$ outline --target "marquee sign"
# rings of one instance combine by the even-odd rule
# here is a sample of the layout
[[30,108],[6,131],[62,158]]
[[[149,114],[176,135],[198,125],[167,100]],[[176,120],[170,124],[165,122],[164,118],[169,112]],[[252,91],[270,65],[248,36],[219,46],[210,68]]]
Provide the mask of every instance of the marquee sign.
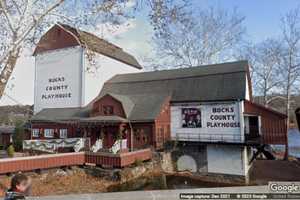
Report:
[[241,129],[239,102],[233,102],[223,103],[217,102],[215,103],[204,103],[185,105],[175,105],[171,106],[171,136],[177,140],[192,140],[199,141],[200,139],[204,141],[219,141],[223,140],[230,141],[241,141]]

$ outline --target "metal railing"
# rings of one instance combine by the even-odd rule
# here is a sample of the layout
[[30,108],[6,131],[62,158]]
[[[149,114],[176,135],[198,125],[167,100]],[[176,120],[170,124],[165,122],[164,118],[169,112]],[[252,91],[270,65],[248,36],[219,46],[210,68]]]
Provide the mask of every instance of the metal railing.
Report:
[[225,134],[227,133],[220,134],[216,134],[190,133],[176,133],[176,134],[175,138],[173,135],[172,140],[185,141],[206,142],[219,142],[238,143],[242,143],[244,142],[244,138],[239,134]]

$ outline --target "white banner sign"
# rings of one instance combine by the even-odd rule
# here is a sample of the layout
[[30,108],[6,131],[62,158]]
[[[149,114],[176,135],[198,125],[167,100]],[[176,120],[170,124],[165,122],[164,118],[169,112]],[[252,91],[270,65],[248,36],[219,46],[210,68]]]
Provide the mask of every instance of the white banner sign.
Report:
[[206,127],[210,129],[214,129],[219,128],[223,129],[232,128],[239,128],[240,126],[238,111],[238,107],[234,104],[220,104],[218,105],[210,105],[206,107],[206,114],[205,112],[206,118]]
[[79,107],[83,104],[82,100],[83,86],[82,88],[83,83],[82,76],[83,78],[82,53],[82,49],[78,47],[54,51],[37,55],[36,60],[36,67],[35,90],[35,98],[34,107],[35,113],[45,108]]

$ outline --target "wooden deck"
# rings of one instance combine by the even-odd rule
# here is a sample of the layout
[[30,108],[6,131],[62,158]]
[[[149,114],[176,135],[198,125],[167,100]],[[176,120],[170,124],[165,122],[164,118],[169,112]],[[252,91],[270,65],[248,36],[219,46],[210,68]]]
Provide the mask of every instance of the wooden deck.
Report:
[[150,160],[152,157],[152,153],[151,149],[144,149],[140,150],[131,152],[114,154],[110,153],[95,153],[87,152],[69,153],[65,153],[44,155],[23,157],[13,158],[8,158],[0,159],[0,174],[3,174],[19,172],[31,171],[43,169],[47,169],[60,167],[75,166],[89,164],[93,164],[98,165],[104,167],[111,167],[120,168],[128,166],[132,164],[137,160],[141,161]]
[[124,167],[132,164],[137,161],[135,160],[141,161],[150,160],[152,157],[152,153],[150,149],[142,149],[144,150],[139,150],[131,152],[121,153],[117,154],[113,154],[104,152],[95,153],[89,152],[86,153],[85,160],[86,163],[91,163],[102,166],[103,167]]

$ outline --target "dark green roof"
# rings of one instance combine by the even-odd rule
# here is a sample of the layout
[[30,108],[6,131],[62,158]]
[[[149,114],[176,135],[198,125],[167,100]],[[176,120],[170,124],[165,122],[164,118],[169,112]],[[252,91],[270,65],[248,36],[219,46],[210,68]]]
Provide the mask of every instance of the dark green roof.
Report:
[[128,119],[135,121],[143,121],[154,120],[161,110],[162,106],[169,96],[171,102],[199,102],[244,100],[246,97],[246,79],[248,71],[248,61],[238,61],[240,62],[235,62],[204,66],[189,68],[137,73],[117,75],[112,78],[105,83],[99,95],[93,102],[106,95],[110,95],[122,103],[123,106]]

